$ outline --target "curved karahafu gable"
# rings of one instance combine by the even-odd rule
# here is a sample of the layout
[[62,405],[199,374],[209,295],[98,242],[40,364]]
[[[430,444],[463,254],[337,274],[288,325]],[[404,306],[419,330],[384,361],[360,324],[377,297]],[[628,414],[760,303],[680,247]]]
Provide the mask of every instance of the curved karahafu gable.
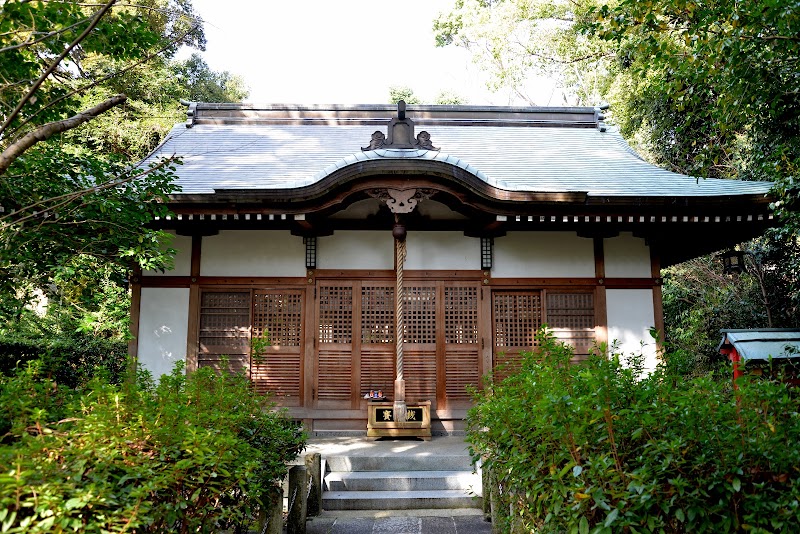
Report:
[[496,233],[500,231],[570,229],[585,235],[609,235],[629,230],[660,247],[665,265],[729,245],[759,234],[770,223],[768,183],[694,178],[652,166],[635,154],[614,129],[606,126],[599,108],[523,108],[463,106],[410,106],[402,118],[394,106],[270,106],[192,103],[187,124],[178,124],[147,161],[176,154],[184,163],[176,170],[181,191],[170,198],[176,218],[164,224],[189,233],[272,222],[276,227],[289,227],[299,233],[320,235],[341,228],[384,227],[391,218],[379,212],[368,221],[347,218],[347,207],[368,198],[373,189],[425,189],[454,213],[451,221],[441,220],[434,225],[417,220],[418,229],[460,229],[470,234]]

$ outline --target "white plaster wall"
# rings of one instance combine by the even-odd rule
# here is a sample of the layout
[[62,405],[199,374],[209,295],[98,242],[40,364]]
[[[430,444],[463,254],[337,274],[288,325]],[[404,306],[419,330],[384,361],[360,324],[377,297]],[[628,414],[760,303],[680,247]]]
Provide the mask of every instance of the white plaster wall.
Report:
[[651,370],[655,368],[657,363],[657,349],[656,342],[649,333],[654,324],[653,293],[651,289],[608,289],[606,292],[608,331],[609,344],[615,343],[621,354],[625,355],[642,353],[644,357],[645,370]]
[[190,236],[185,236],[175,235],[174,232],[170,232],[173,236],[172,240],[167,246],[176,249],[177,252],[174,258],[174,269],[163,272],[147,270],[143,271],[143,275],[157,275],[180,276],[189,276],[191,273],[191,242],[192,240]]
[[480,270],[480,239],[464,236],[463,232],[410,232],[407,237],[407,256],[405,268],[411,270]]
[[644,239],[634,237],[629,233],[622,233],[617,237],[604,239],[604,251],[605,275],[610,278],[635,277],[651,278],[651,266],[650,251]]
[[318,237],[317,256],[317,268],[322,269],[394,269],[394,247],[392,233],[388,231],[336,231],[332,236]]
[[507,278],[524,277],[529,278],[552,277],[595,277],[595,269],[593,239],[579,238],[575,233],[565,232],[516,232],[494,239],[494,258],[492,276],[496,278]]
[[203,237],[201,253],[201,276],[270,276],[301,277],[305,276],[305,249],[302,237],[293,235],[288,231],[277,231],[230,230],[221,231],[218,235]]
[[177,360],[185,360],[187,347],[189,292],[189,288],[142,288],[141,293],[138,345],[138,359],[142,366],[153,374],[154,379],[171,372]]

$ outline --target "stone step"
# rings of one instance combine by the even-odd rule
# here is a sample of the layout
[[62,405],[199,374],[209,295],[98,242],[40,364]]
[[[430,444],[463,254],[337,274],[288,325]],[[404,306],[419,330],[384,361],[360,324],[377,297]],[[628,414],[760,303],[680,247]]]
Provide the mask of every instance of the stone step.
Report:
[[470,471],[361,471],[359,472],[332,472],[325,476],[326,489],[333,491],[409,491],[432,490],[470,490],[479,494],[481,489],[481,479],[479,475]]
[[472,471],[471,458],[466,453],[462,455],[422,455],[404,456],[399,454],[382,456],[324,456],[327,465],[327,469],[332,472],[381,471]]
[[472,508],[480,508],[482,501],[480,497],[474,496],[463,490],[435,490],[433,491],[324,491],[322,497],[322,506],[324,510],[398,510],[421,509]]

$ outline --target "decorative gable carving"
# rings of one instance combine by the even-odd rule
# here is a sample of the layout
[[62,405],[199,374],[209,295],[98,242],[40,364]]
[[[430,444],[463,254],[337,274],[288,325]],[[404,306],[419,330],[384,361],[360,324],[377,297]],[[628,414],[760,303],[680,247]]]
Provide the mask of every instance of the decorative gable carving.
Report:
[[400,190],[389,188],[385,189],[376,189],[368,190],[367,194],[385,203],[389,209],[393,214],[405,214],[413,212],[419,202],[429,198],[434,195],[436,191],[431,189],[410,189]]

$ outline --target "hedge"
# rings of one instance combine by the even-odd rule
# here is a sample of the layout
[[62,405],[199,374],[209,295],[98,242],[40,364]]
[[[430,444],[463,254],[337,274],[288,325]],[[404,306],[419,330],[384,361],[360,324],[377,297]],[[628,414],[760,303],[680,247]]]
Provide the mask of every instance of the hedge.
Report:
[[87,382],[97,372],[103,373],[111,383],[119,384],[128,369],[127,342],[113,341],[87,336],[77,336],[73,338],[43,338],[35,339],[20,337],[0,336],[0,374],[10,376],[19,368],[24,368],[28,362],[41,361],[40,372],[57,383],[73,389]]
[[737,391],[732,388],[730,374],[689,378],[670,369],[670,354],[653,374],[641,378],[636,365],[627,365],[617,356],[595,356],[580,364],[570,364],[571,350],[544,333],[539,334],[537,353],[526,355],[520,371],[499,384],[489,385],[476,396],[477,403],[468,413],[468,440],[476,460],[480,458],[493,477],[503,523],[497,527],[504,532],[578,533],[711,532],[788,532],[800,525],[800,394],[783,384],[761,380],[742,380]]
[[78,532],[83,533],[138,532],[246,532],[286,471],[286,465],[304,448],[305,437],[301,430],[281,412],[276,412],[263,396],[255,394],[245,376],[219,376],[206,367],[186,376],[181,366],[155,384],[145,374],[116,386],[97,376],[77,391],[55,383],[39,372],[40,365],[35,362],[11,376],[0,376],[0,419],[10,423],[0,446],[0,531],[12,533]]

